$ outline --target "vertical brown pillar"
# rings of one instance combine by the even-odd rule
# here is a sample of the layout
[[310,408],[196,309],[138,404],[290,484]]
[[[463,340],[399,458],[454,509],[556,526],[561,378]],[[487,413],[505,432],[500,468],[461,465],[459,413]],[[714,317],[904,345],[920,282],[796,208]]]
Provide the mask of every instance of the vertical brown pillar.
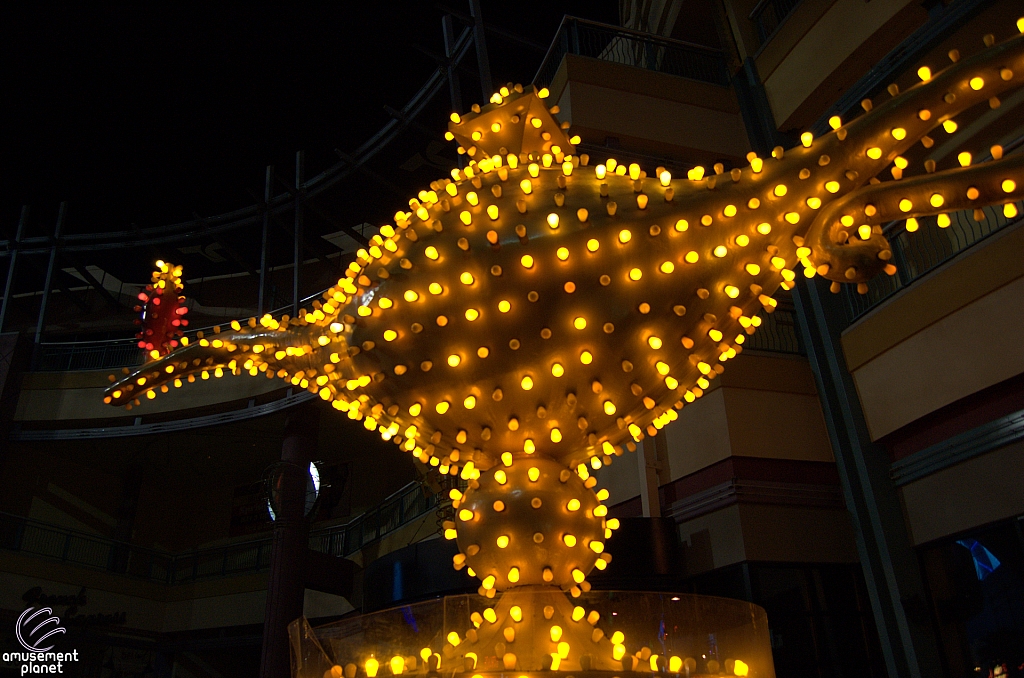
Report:
[[260,678],[286,678],[290,671],[288,624],[303,614],[305,566],[308,547],[308,526],[304,516],[305,497],[309,463],[315,455],[319,425],[319,410],[315,404],[304,404],[293,410],[286,423],[282,449],[281,488],[274,528],[260,674]]

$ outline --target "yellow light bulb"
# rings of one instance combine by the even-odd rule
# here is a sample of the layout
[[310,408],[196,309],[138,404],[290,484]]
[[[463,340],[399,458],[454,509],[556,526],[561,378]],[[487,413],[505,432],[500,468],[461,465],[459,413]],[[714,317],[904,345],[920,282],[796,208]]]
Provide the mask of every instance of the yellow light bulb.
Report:
[[728,285],[724,288],[727,296],[734,299],[739,296],[739,289],[732,285]]
[[692,264],[697,262],[699,259],[699,254],[695,251],[690,251],[685,255],[684,260],[688,263]]
[[567,547],[572,547],[576,546],[577,540],[575,536],[571,534],[565,534],[563,537],[563,541]]
[[587,351],[582,351],[580,355],[580,360],[582,364],[587,365],[591,364],[593,360],[593,356],[591,352]]
[[437,260],[439,256],[438,252],[436,248],[432,246],[428,246],[424,251],[425,255],[430,259]]
[[428,286],[428,290],[431,294],[436,295],[440,295],[443,290],[442,286],[438,283],[434,282]]
[[397,338],[397,332],[389,329],[383,333],[383,337],[386,341],[390,342]]
[[521,382],[521,386],[524,390],[528,390],[526,391],[533,389],[534,383],[531,377],[527,375],[522,378]]
[[872,147],[867,149],[866,154],[868,157],[874,160],[881,158],[882,154],[881,148],[876,147]]
[[521,263],[523,267],[529,269],[533,267],[534,262],[534,258],[530,255],[524,255],[521,259]]
[[461,358],[458,354],[453,354],[447,357],[447,361],[450,366],[454,367],[458,366],[461,362]]
[[840,184],[836,181],[830,181],[825,183],[825,189],[829,192],[834,194],[838,192],[840,188]]
[[557,214],[553,213],[549,213],[546,218],[547,223],[552,230],[558,228],[559,222],[559,218]]
[[587,249],[591,252],[595,252],[599,249],[600,245],[599,241],[595,239],[590,239],[587,243]]
[[552,442],[557,443],[561,442],[562,438],[562,434],[558,428],[553,428],[550,433],[550,438]]
[[629,271],[628,276],[631,280],[636,281],[640,280],[642,277],[642,271],[638,268],[634,268]]
[[669,274],[673,272],[675,267],[671,261],[667,261],[662,263],[659,269],[662,273]]
[[727,247],[723,245],[719,245],[714,248],[713,252],[714,256],[720,258],[725,257],[728,252]]
[[788,191],[787,187],[782,184],[776,185],[773,191],[774,195],[778,197],[782,197],[786,195]]
[[460,282],[466,285],[470,285],[474,283],[474,278],[472,274],[468,272],[463,272],[460,276]]
[[619,232],[618,238],[620,242],[624,244],[630,242],[632,233],[628,230],[624,229]]
[[615,405],[610,400],[606,400],[603,404],[603,408],[605,413],[610,416],[615,414],[616,410]]
[[469,395],[464,400],[464,405],[466,409],[474,409],[476,404],[476,400],[475,396]]
[[578,511],[581,505],[578,499],[574,498],[569,500],[566,507],[568,511],[573,512]]
[[496,541],[497,546],[502,549],[506,548],[509,544],[510,540],[509,536],[505,535],[500,535]]
[[561,247],[556,251],[556,255],[559,260],[564,261],[568,259],[569,254],[569,250],[565,247]]
[[365,662],[364,667],[366,674],[369,678],[375,678],[377,674],[379,667],[379,662],[372,657]]
[[969,80],[969,86],[974,90],[979,90],[983,88],[984,84],[984,80],[980,77],[975,77]]
[[479,313],[477,309],[470,308],[465,311],[465,316],[467,320],[472,322],[479,318]]

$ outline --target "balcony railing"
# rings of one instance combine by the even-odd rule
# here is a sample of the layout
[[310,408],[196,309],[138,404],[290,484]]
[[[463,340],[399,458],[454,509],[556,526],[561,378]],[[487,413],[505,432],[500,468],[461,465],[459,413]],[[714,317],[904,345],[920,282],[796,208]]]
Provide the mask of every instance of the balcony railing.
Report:
[[766,313],[762,311],[758,316],[763,321],[754,334],[748,336],[743,348],[779,353],[798,355],[806,355],[801,341],[794,308],[788,304],[780,304],[773,313]]
[[[843,285],[843,292],[848,318],[851,323],[864,315],[894,294],[964,251],[993,234],[1021,221],[1020,215],[1011,219],[1004,216],[1001,206],[983,208],[986,218],[981,221],[974,221],[972,210],[950,213],[951,223],[949,227],[939,228],[934,217],[919,219],[919,230],[913,233],[907,233],[904,221],[892,222],[883,229],[892,247],[893,256],[891,262],[898,268],[894,276],[879,275],[868,283],[868,292],[863,295],[856,293],[852,285]],[[1024,201],[1016,203],[1018,215],[1024,212]]]
[[[0,512],[0,549],[29,554],[74,565],[140,579],[171,585],[257,572],[269,569],[272,537],[179,553],[164,552],[63,528]],[[423,485],[414,481],[387,498],[378,506],[343,525],[311,531],[309,541],[310,549],[337,556],[347,556],[434,509],[448,498],[425,491]]]
[[803,0],[761,0],[750,13],[749,18],[753,23],[757,31],[760,46],[764,46],[773,36],[779,28]]
[[565,16],[534,79],[534,84],[546,86],[550,83],[566,54],[573,54],[636,67],[723,86],[729,86],[729,75],[723,53],[719,50],[610,25],[585,20],[570,16]]

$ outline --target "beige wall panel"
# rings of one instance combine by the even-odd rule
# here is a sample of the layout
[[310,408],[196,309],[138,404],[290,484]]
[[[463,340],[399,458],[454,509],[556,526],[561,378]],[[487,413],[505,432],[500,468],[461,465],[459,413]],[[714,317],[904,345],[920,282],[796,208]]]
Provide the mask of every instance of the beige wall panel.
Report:
[[[743,157],[749,149],[745,128],[739,115],[706,108],[697,105],[664,99],[573,80],[567,87],[573,124],[593,130],[601,130],[612,136],[623,135],[661,144],[695,149],[706,152]],[[589,139],[591,143],[603,141],[599,139]]]
[[1024,492],[1021,487],[1024,476],[1024,442],[1019,442],[950,467],[904,486],[901,492],[906,516],[914,544],[920,544],[995,521],[1024,514]]
[[853,372],[876,356],[961,308],[1018,278],[1024,277],[1024,223],[1018,223],[995,234],[930,273],[867,314],[842,334],[842,345],[848,369]]
[[763,82],[777,123],[781,127],[800,105],[858,48],[913,0],[881,0],[867,3],[862,0],[836,0]]
[[615,458],[613,465],[603,467],[592,474],[598,479],[598,489],[603,488],[609,490],[609,500],[605,503],[610,506],[616,505],[640,495],[640,486],[637,453],[627,451],[620,457]]
[[844,510],[783,506],[739,504],[742,529],[742,536],[748,560],[768,561],[772,562],[845,563],[857,562],[856,542],[849,514]]
[[667,443],[670,475],[669,480],[674,480],[693,473],[732,455],[729,426],[722,388],[713,388],[699,400],[679,411],[679,418],[664,428]]
[[170,632],[214,628],[251,624],[262,624],[265,616],[267,591],[262,590],[182,601],[168,602],[161,631]]
[[722,388],[733,455],[830,462],[834,461],[819,401],[817,395],[794,394],[775,391],[734,388]]
[[677,528],[682,541],[687,577],[747,560],[741,521],[740,506],[735,504],[679,524]]
[[1024,371],[1024,278],[1019,278],[918,332],[865,364],[853,374],[872,439],[877,439],[931,412]]

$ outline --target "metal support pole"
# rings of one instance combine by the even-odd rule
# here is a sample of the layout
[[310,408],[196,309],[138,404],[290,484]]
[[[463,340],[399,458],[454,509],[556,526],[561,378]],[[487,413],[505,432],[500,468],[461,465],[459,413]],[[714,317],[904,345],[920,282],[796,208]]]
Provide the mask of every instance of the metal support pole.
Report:
[[303,614],[303,608],[308,552],[308,525],[304,513],[310,461],[315,458],[319,423],[319,410],[315,404],[311,403],[293,409],[285,425],[285,433],[282,447],[280,488],[274,526],[264,626],[260,678],[280,678],[289,675],[289,647],[288,625]]
[[2,304],[0,304],[0,332],[2,332],[10,298],[13,293],[14,278],[18,254],[19,245],[28,216],[29,210],[29,206],[25,205],[22,208],[16,233],[12,246]]
[[302,202],[304,174],[304,152],[299,150],[296,154],[295,195],[295,213],[294,220],[293,293],[292,318],[297,317],[299,311],[300,295],[300,282],[301,248],[303,220]]
[[454,34],[453,19],[451,15],[445,14],[442,19],[442,25],[445,51],[447,79],[448,79],[452,111],[460,113],[463,111],[462,102],[461,87],[456,66],[454,60],[456,39]]
[[66,202],[61,202],[56,223],[44,285],[42,298],[38,315],[36,332],[34,341],[37,346],[40,343],[45,323],[45,316],[52,284],[54,271],[56,264],[58,245],[66,210]]
[[495,89],[491,75],[486,43],[485,32],[480,4],[480,0],[469,0],[470,12],[474,20],[474,35],[483,100],[487,101]]
[[264,208],[262,230],[261,253],[259,273],[258,315],[262,316],[265,312],[265,295],[267,276],[267,250],[270,219],[270,201],[272,197],[273,165],[268,165],[266,169],[264,200]]
[[884,448],[871,441],[855,387],[843,353],[840,336],[846,320],[842,308],[816,279],[797,284],[793,296],[808,358],[813,371],[847,509],[853,522],[861,564],[888,674],[892,678],[921,678],[943,674],[938,649],[927,609],[925,590],[916,556],[908,535],[897,491],[889,475],[890,459]]

